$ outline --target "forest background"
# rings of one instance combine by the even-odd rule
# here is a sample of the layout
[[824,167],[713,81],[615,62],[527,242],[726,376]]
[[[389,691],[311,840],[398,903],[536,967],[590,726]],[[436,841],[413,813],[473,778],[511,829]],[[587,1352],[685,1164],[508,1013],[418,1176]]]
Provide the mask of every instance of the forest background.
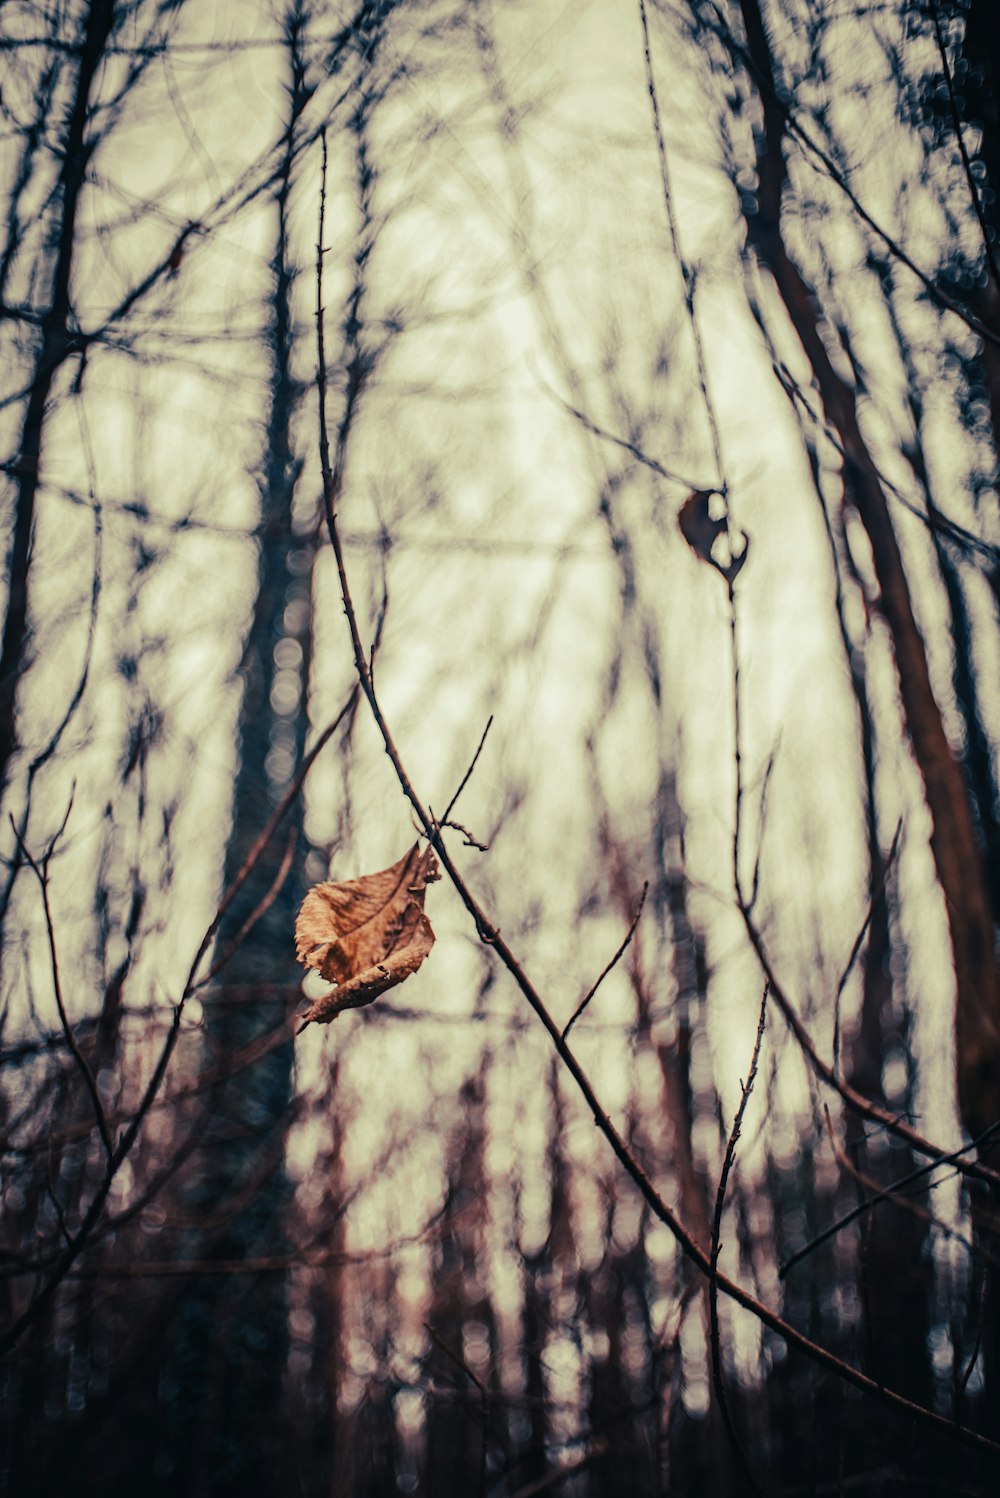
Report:
[[[550,5],[422,0],[207,5],[177,0],[68,0],[0,8],[3,631],[0,647],[0,1121],[0,1472],[10,1493],[311,1494],[992,1493],[998,1468],[1000,1104],[997,437],[1000,414],[1000,31],[991,0],[690,0]],[[437,943],[419,971],[369,1005],[307,1028],[293,926],[307,888],[387,868],[416,841],[432,844],[444,875],[425,895]]]

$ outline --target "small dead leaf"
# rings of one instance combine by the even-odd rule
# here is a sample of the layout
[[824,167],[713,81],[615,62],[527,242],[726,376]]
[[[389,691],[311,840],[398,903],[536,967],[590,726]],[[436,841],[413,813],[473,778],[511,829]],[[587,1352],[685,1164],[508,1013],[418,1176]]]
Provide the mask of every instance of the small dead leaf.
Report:
[[380,872],[345,881],[318,884],[309,891],[300,909],[295,930],[297,960],[337,987],[314,1002],[303,1017],[300,1029],[310,1023],[327,1023],[345,1009],[364,1006],[417,970],[434,945],[434,933],[423,908],[427,884],[440,878],[436,857],[430,846],[422,854],[417,843],[396,864]]
[[744,544],[741,552],[737,554],[730,549],[729,561],[725,565],[712,555],[713,546],[720,536],[729,537],[728,521],[725,515],[716,519],[710,515],[710,500],[718,491],[701,491],[695,490],[686,499],[678,514],[678,526],[683,536],[697,557],[710,565],[723,576],[731,587],[746,560],[749,547],[749,538],[745,532],[741,532]]
[[710,514],[709,503],[716,491],[699,491],[695,490],[685,501],[678,514],[678,526],[687,543],[699,558],[713,565],[712,547],[719,535],[726,533],[727,525],[725,517],[713,519]]

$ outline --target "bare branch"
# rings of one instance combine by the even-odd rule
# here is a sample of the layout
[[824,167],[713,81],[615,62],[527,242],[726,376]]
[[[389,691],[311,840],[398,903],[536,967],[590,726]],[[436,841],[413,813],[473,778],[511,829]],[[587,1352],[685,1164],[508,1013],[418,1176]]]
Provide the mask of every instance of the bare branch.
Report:
[[750,1467],[728,1406],[723,1375],[718,1308],[718,1263],[721,1250],[721,1226],[727,1186],[741,1132],[743,1118],[754,1086],[765,1027],[768,986],[765,982],[762,996],[756,1037],[746,1081],[742,1085],[741,1097],[728,1140],[718,1185],[712,1223],[709,1280],[709,1306],[711,1353],[714,1389],[726,1432],[749,1489],[758,1498],[761,1492]]
[[865,916],[859,929],[849,955],[838,982],[834,1000],[833,1069],[838,1072],[840,1061],[840,1026],[842,997],[872,921],[876,909],[885,892],[888,876],[898,852],[902,828],[902,818],[897,824],[888,855],[882,865],[878,879],[870,896]]
[[630,944],[632,940],[644,907],[649,885],[648,880],[644,882],[637,909],[624,939],[614,955],[579,1004],[563,1030],[561,1038],[565,1041],[572,1027],[584,1012],[605,979],[617,964]]
[[494,715],[490,714],[477,748],[469,765],[458,787],[450,800],[441,820],[443,826],[447,824],[454,808],[463,790],[471,777],[485,744],[486,739],[494,720]]
[[[858,1202],[855,1207],[817,1234],[779,1266],[779,1278],[784,1279],[793,1267],[852,1223],[866,1214],[882,1201],[896,1201],[906,1187],[924,1179],[941,1165],[957,1162],[963,1154],[969,1153],[987,1143],[1000,1132],[1000,1123],[996,1123],[977,1138],[948,1155],[920,1166],[881,1189],[874,1189],[851,1165],[838,1147],[837,1154],[841,1161],[868,1189],[872,1189],[872,1194]],[[832,1125],[827,1114],[828,1127],[832,1135]],[[961,1239],[965,1247],[974,1247]]]
[[49,894],[49,862],[68,820],[72,804],[72,795],[63,821],[39,864],[29,851],[12,816],[10,822],[20,851],[38,881],[42,898],[49,952],[54,994],[64,1038],[89,1095],[100,1137],[108,1160],[112,1158],[114,1151],[103,1106],[91,1068],[77,1041],[65,1007],[60,974],[54,925]]

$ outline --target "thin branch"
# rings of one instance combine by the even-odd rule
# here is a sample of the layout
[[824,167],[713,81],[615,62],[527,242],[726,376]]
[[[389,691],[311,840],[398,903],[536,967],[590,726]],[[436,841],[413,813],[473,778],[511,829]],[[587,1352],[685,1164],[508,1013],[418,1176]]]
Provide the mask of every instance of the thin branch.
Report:
[[[733,882],[738,903],[742,907],[747,904],[743,894],[739,863],[741,846],[743,794],[742,763],[741,679],[740,656],[738,645],[738,624],[734,580],[727,578],[731,650],[732,655],[733,719],[733,747],[735,778],[732,853]],[[759,883],[756,869],[754,884]]]
[[441,819],[439,824],[441,828],[448,827],[462,834],[464,840],[464,846],[473,848],[484,853],[488,852],[490,845],[479,840],[462,824],[452,819]]
[[[383,1246],[358,1251],[304,1248],[289,1253],[255,1258],[223,1259],[202,1258],[186,1260],[178,1259],[85,1265],[71,1271],[68,1277],[73,1280],[94,1281],[135,1280],[213,1276],[253,1276],[267,1274],[285,1274],[291,1268],[315,1269],[339,1265],[362,1265],[393,1257],[405,1249],[426,1243],[441,1228],[433,1219],[419,1231],[402,1236]],[[14,1278],[32,1271],[25,1267],[3,1277]]]
[[638,0],[642,36],[646,82],[650,101],[663,193],[672,249],[682,274],[685,288],[685,302],[692,331],[699,385],[710,429],[719,487],[712,487],[727,499],[725,484],[720,432],[708,385],[707,363],[700,328],[695,310],[696,275],[684,258],[680,238],[680,232],[674,208],[662,120],[653,66],[647,11],[645,0]]
[[489,717],[474,755],[458,787],[454,793],[441,819],[442,825],[447,824],[454,808],[463,790],[471,777],[485,744],[486,739],[494,720],[494,716],[492,713]]
[[[918,520],[933,537],[943,536],[952,542],[965,554],[973,554],[990,568],[995,568],[1000,562],[1000,548],[969,531],[936,506],[933,514],[915,504],[871,457],[872,471],[886,493],[908,513]],[[774,375],[796,413],[804,413],[845,464],[849,465],[852,460],[845,443],[829,416],[823,411],[815,411],[807,392],[780,359],[765,325],[759,306],[751,300],[751,311],[766,344]]]
[[50,964],[55,998],[61,1026],[66,1043],[84,1083],[92,1105],[98,1130],[107,1158],[112,1160],[114,1149],[103,1106],[91,1068],[77,1041],[66,1010],[62,989],[53,918],[49,896],[49,865],[54,849],[66,826],[72,805],[72,794],[69,805],[60,827],[39,864],[28,849],[12,816],[9,822],[22,855],[38,881],[42,899],[50,957]]
[[857,934],[847,961],[839,979],[834,1000],[833,1068],[839,1072],[840,1054],[840,1025],[842,996],[872,921],[878,903],[884,897],[889,872],[897,856],[902,829],[902,818],[897,823],[889,853],[883,864],[875,887],[872,891],[864,918]]
[[[771,995],[816,1076],[835,1091],[852,1110],[903,1139],[919,1152],[937,1161],[952,1160],[953,1154],[928,1139],[897,1115],[866,1097],[838,1075],[834,1068],[824,1061],[804,1024],[778,979],[752,915],[745,905],[739,904],[739,909],[748,935],[764,975],[769,982]],[[954,1162],[961,1173],[1000,1185],[1000,1172],[982,1163],[958,1159]]]
[[761,1491],[753,1475],[728,1406],[723,1377],[718,1309],[718,1263],[721,1250],[721,1226],[727,1186],[741,1132],[742,1122],[756,1078],[766,1019],[768,985],[764,984],[757,1030],[748,1076],[742,1086],[741,1097],[729,1137],[718,1184],[711,1231],[709,1290],[710,1335],[713,1384],[724,1426],[738,1463],[750,1491],[760,1498]]
[[213,963],[206,974],[196,983],[194,992],[208,985],[222,971],[246,940],[254,928],[272,906],[287,878],[295,854],[298,832],[294,824],[289,830],[285,849],[278,869],[268,889],[252,912],[247,917],[227,948]]
[[65,1219],[65,1214],[61,1203],[55,1193],[50,1182],[46,1181],[45,1188],[47,1196],[55,1212],[59,1230],[64,1242],[69,1242],[70,1236]]
[[[824,1061],[776,975],[753,915],[752,905],[743,894],[739,869],[743,791],[742,782],[742,741],[740,671],[736,607],[733,580],[728,578],[734,714],[734,754],[736,778],[732,857],[734,894],[746,931],[774,1000],[815,1074],[838,1093],[849,1107],[904,1139],[919,1152],[934,1159],[950,1158],[947,1151],[928,1140],[887,1109],[865,1097],[839,1076],[837,1068]],[[956,1167],[964,1174],[979,1177],[1000,1186],[1000,1172],[979,1162],[959,1160]]]
[[[811,1239],[778,1267],[779,1278],[784,1279],[792,1268],[818,1248],[883,1201],[896,1199],[905,1187],[923,1179],[942,1165],[957,1162],[960,1156],[980,1147],[1000,1131],[1000,1122],[985,1131],[980,1136],[949,1155],[926,1163],[859,1201],[857,1205]],[[851,1172],[866,1188],[871,1184],[851,1166]],[[848,1164],[842,1157],[842,1163]]]
[[572,1027],[581,1016],[597,992],[602,983],[621,959],[632,940],[644,907],[649,885],[648,879],[643,885],[639,903],[625,937],[618,949],[580,1003],[563,1029],[561,1037],[564,1043]]
[[[28,767],[19,831],[20,839],[26,836],[32,801],[32,792],[36,776],[54,755],[83,698],[91,668],[102,581],[103,533],[103,517],[102,508],[96,497],[95,486],[92,478],[90,489],[90,505],[94,518],[94,551],[87,635],[82,666],[73,692],[61,719],[46,743],[34,757]],[[0,898],[0,920],[4,916],[10,900],[19,865],[15,858],[10,864],[8,879]],[[92,470],[93,463],[87,431],[81,413],[81,430],[89,466]]]
[[667,481],[681,486],[686,490],[704,490],[712,488],[709,484],[696,481],[668,468],[644,451],[637,443],[601,427],[582,411],[558,395],[536,371],[535,378],[541,387],[566,413],[574,418],[589,434],[626,452],[642,465]]
[[955,1385],[953,1396],[953,1408],[955,1421],[958,1422],[960,1406],[970,1379],[982,1349],[983,1328],[986,1324],[986,1313],[989,1278],[984,1270],[979,1291],[979,1303],[974,1344],[967,1363]]
[[767,816],[769,787],[776,762],[778,744],[769,756],[765,769],[761,788],[757,843],[751,889],[748,905],[751,910],[755,907],[759,893],[764,837]]

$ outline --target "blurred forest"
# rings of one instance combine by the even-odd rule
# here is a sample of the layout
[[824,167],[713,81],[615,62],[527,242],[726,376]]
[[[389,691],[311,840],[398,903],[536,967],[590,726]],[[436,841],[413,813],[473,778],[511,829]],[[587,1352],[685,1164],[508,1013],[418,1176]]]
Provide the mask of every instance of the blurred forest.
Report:
[[[0,664],[0,1490],[19,1495],[478,1495],[995,1494],[1000,1473],[1000,514],[1000,20],[994,0],[354,0],[8,0],[0,9],[0,529],[4,567]],[[326,1026],[300,1020],[329,987],[295,963],[295,917],[310,886],[385,870],[417,841],[442,867],[425,900],[437,941],[418,973]]]

